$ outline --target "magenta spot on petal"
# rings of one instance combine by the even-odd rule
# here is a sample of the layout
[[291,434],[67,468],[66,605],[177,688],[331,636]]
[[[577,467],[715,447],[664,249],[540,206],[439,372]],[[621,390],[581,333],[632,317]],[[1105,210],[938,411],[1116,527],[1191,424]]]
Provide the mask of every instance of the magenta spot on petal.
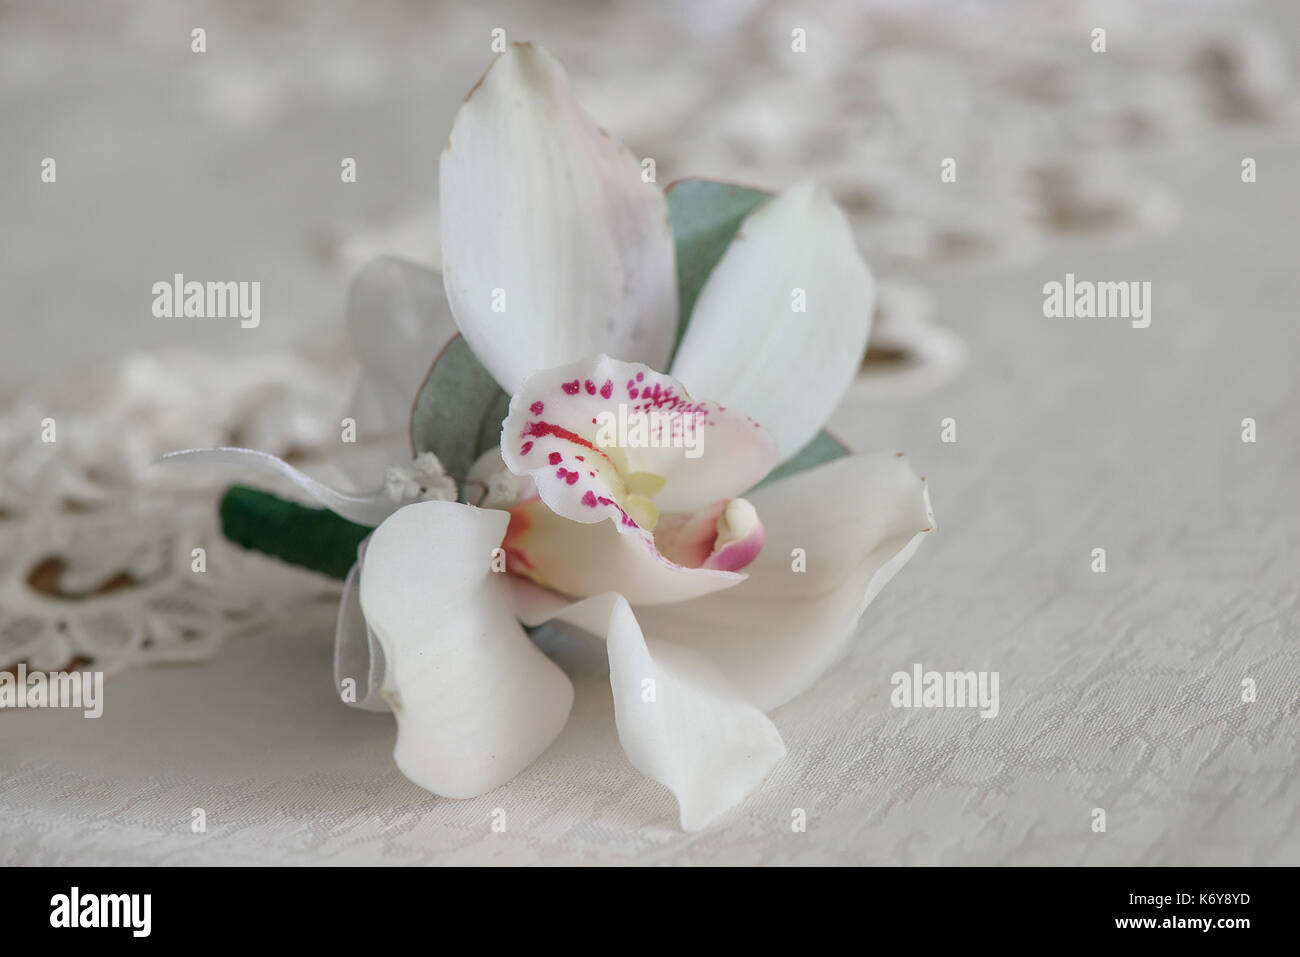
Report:
[[580,445],[603,456],[605,454],[589,441],[577,434],[560,426],[546,422],[530,422],[523,434],[537,437],[552,436]]
[[580,455],[575,456],[575,457],[577,461],[585,461],[585,457]]
[[548,458],[549,464],[556,465],[562,461],[562,455],[558,452],[551,452]]
[[540,415],[544,410],[544,404],[540,401],[535,401],[530,407],[530,411],[535,415]]
[[596,497],[592,491],[588,490],[584,495],[581,501],[583,505],[594,508],[598,504]]
[[531,441],[527,441],[522,445],[521,450],[521,454],[525,455],[529,453],[533,447],[534,443]]
[[629,388],[629,397],[634,399],[638,397],[638,389],[634,388]]
[[618,505],[610,498],[603,496],[599,496],[597,500],[599,504],[613,506],[620,514],[622,523],[626,526],[635,528],[639,527],[635,521]]
[[590,395],[594,395],[596,391],[595,383],[591,380],[586,380],[584,384],[586,392]]
[[644,372],[636,372],[636,382],[640,382],[644,380]]
[[609,399],[612,394],[612,380],[607,379],[600,389],[601,398]]
[[578,393],[579,387],[579,380],[576,379],[571,382],[562,383],[562,388],[565,393],[569,395],[574,395]]
[[565,480],[570,485],[575,485],[580,476],[577,472],[571,472],[563,468],[561,468],[556,471],[556,477]]

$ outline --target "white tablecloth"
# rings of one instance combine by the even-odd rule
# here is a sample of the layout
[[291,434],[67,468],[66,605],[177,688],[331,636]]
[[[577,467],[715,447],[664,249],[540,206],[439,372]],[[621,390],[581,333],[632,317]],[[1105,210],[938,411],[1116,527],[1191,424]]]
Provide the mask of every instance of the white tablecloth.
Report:
[[[937,292],[939,318],[970,343],[970,367],[940,391],[891,404],[850,396],[831,426],[860,449],[905,448],[929,482],[940,529],[868,610],[850,654],[808,693],[773,714],[790,753],[759,792],[706,832],[682,834],[671,794],[632,769],[619,749],[601,655],[576,646],[562,654],[576,681],[574,715],[556,744],[512,783],[473,801],[438,800],[406,781],[392,763],[393,719],[342,707],[330,681],[333,606],[321,601],[280,632],[229,642],[204,665],[130,669],[109,677],[102,719],[67,711],[0,713],[0,864],[464,863],[1300,864],[1300,650],[1297,646],[1300,438],[1296,143],[1282,133],[1246,128],[1203,139],[1196,149],[1149,156],[1142,168],[1182,200],[1182,225],[1158,240],[1057,242],[1031,267],[916,268],[915,277]],[[1042,285],[1072,272],[1080,278],[1151,281],[1154,319],[1146,330],[1119,320],[1043,319]],[[988,721],[967,710],[892,709],[890,675],[918,663],[929,669],[999,671],[1001,713]],[[1259,183],[1240,183],[1240,159],[1257,158]],[[1242,418],[1258,420],[1258,443],[1240,441]],[[956,419],[957,443],[940,442],[940,419]],[[1091,571],[1093,548],[1106,548],[1107,572]],[[796,808],[807,812],[806,833],[790,827]],[[191,830],[196,807],[206,811],[206,832]],[[1242,702],[1245,678],[1254,679],[1258,700]],[[6,348],[10,377],[29,375]],[[1106,811],[1105,833],[1093,831],[1094,808]],[[21,342],[6,314],[6,340]]]

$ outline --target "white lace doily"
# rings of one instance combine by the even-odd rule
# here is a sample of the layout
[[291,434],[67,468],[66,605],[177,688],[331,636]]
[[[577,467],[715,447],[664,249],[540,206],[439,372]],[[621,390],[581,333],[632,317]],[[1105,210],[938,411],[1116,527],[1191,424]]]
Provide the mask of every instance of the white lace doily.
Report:
[[[869,261],[888,270],[920,262],[1030,260],[1040,255],[1047,238],[1062,235],[1141,235],[1170,229],[1178,220],[1178,202],[1162,185],[1136,172],[1132,157],[1148,149],[1187,143],[1212,128],[1254,121],[1295,120],[1297,104],[1283,44],[1255,17],[1249,0],[1195,0],[1172,5],[1114,0],[962,2],[958,0],[829,0],[812,5],[731,0],[717,3],[681,3],[665,10],[630,2],[603,7],[598,43],[586,33],[554,37],[553,50],[567,66],[581,102],[635,151],[654,159],[660,182],[701,175],[778,189],[807,179],[826,183],[848,212]],[[348,262],[386,251],[436,263],[436,204],[424,196],[422,205],[397,216],[384,229],[352,233],[339,248]],[[498,23],[516,39],[553,34],[524,10],[483,5],[481,30]],[[956,160],[956,181],[939,190],[941,162]],[[1106,30],[1106,52],[1093,52],[1092,30]],[[462,27],[472,37],[478,21]]]
[[340,385],[349,375],[343,364],[284,354],[222,360],[190,353],[171,352],[130,357],[85,383],[67,383],[25,395],[0,417],[0,668],[25,660],[32,669],[56,669],[76,659],[90,659],[108,673],[133,664],[191,661],[212,655],[227,634],[264,628],[298,604],[337,593],[328,579],[234,547],[219,534],[217,498],[232,476],[153,464],[166,452],[193,445],[244,443],[292,457],[320,453],[339,440]]

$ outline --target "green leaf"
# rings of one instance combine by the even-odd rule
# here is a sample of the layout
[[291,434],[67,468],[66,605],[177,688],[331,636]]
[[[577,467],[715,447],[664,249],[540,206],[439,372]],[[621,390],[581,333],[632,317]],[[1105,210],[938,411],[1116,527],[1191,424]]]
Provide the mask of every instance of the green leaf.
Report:
[[475,356],[463,337],[456,335],[434,361],[414,403],[410,425],[410,436],[413,453],[434,452],[445,470],[462,487],[467,473],[480,454],[499,443],[501,425],[507,414],[510,399]]
[[772,195],[766,192],[732,184],[700,179],[688,179],[671,185],[666,194],[676,253],[679,300],[679,319],[675,347],[680,344],[687,328],[692,310],[707,279],[737,232],[744,218]]
[[[744,218],[773,195],[767,192],[732,184],[700,179],[690,179],[673,184],[667,192],[670,221],[674,236],[678,274],[679,320],[675,347],[679,346],[685,334],[697,299],[708,278],[736,234]],[[772,472],[759,486],[847,455],[849,450],[823,430],[798,452]]]
[[823,430],[816,435],[801,449],[771,472],[757,487],[764,485],[850,454],[849,450],[829,433]]
[[224,536],[239,545],[277,557],[291,564],[310,569],[338,579],[344,579],[355,562],[359,544],[372,529],[341,518],[329,510],[307,507],[261,490],[235,485],[226,491],[220,504],[220,517]]

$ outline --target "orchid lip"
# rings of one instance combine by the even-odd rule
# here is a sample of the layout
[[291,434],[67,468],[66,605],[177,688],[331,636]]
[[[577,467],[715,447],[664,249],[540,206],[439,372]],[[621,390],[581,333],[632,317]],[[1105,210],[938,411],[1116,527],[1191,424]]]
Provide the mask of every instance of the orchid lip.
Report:
[[628,363],[602,355],[531,375],[514,397],[502,431],[502,460],[513,473],[532,477],[543,500],[557,513],[586,525],[609,518],[624,533],[650,535],[663,515],[694,511],[731,498],[760,481],[777,462],[777,443],[751,418],[711,401],[693,399],[680,382],[641,363]]
[[514,503],[506,544],[507,568],[556,591],[575,596],[618,590],[634,605],[681,601],[738,584],[745,576],[738,571],[755,558],[763,542],[762,526],[752,508],[735,497],[761,480],[778,461],[777,444],[758,424],[738,410],[692,397],[679,381],[646,365],[600,356],[532,374],[513,397],[502,429],[501,460],[512,473],[534,483],[536,498]]

